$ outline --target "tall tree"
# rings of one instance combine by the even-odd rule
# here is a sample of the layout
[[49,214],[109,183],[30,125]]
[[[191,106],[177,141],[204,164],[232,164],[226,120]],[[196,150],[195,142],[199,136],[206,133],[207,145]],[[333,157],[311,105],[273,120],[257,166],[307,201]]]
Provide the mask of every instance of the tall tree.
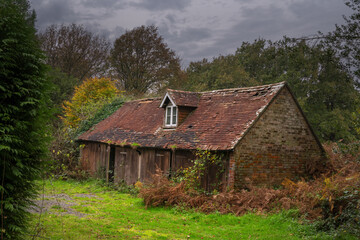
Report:
[[136,95],[140,95],[150,91],[157,91],[161,89],[170,82],[174,82],[181,75],[180,62],[174,51],[167,47],[167,44],[163,42],[163,38],[158,33],[156,26],[141,26],[128,31],[117,39],[111,52],[111,63],[122,86],[125,90]]
[[187,79],[185,87],[186,90],[197,91],[201,91],[217,89],[244,87],[258,85],[259,83],[246,72],[243,66],[237,63],[237,58],[233,55],[228,55],[226,56],[221,56],[214,58],[212,62],[209,62],[206,58],[198,62],[191,62],[189,66],[186,71],[187,75]]
[[45,142],[47,141],[45,132],[46,122],[48,115],[46,102],[48,98],[46,93],[48,84],[43,75],[45,68],[42,62],[43,56],[36,38],[32,20],[33,15],[29,10],[29,3],[25,0],[1,0],[0,5],[0,122],[0,150],[1,214],[1,239],[8,239],[12,238],[23,239],[22,235],[25,231],[28,218],[28,209],[36,192],[34,180],[39,179],[47,149]]
[[77,78],[80,83],[83,79],[95,76],[101,73],[106,72],[108,64],[107,63],[110,44],[106,39],[87,30],[81,25],[72,24],[70,25],[52,25],[38,35],[41,42],[41,46],[47,57],[46,61],[51,67],[59,69],[62,72],[70,76]]
[[345,4],[354,11],[349,17],[343,16],[346,24],[339,25],[335,25],[335,30],[331,32],[326,35],[322,35],[322,38],[325,37],[325,42],[338,51],[339,55],[348,68],[349,72],[352,74],[356,81],[357,87],[360,87],[360,0],[348,0]]

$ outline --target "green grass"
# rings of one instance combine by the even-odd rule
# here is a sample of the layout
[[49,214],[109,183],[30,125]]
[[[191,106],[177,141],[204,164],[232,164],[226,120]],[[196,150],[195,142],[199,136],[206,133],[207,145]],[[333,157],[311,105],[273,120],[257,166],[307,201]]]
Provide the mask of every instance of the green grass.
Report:
[[33,234],[38,234],[35,238],[29,237],[29,239],[95,239],[285,239],[333,239],[331,236],[317,232],[310,225],[300,224],[296,217],[296,212],[292,211],[266,216],[253,214],[249,214],[239,217],[231,215],[205,214],[193,211],[184,211],[180,207],[172,208],[145,208],[142,199],[126,194],[120,193],[103,186],[96,181],[88,181],[84,182],[55,180],[57,181],[44,181],[44,188],[45,200],[56,203],[42,214],[34,213],[32,218],[31,229]]

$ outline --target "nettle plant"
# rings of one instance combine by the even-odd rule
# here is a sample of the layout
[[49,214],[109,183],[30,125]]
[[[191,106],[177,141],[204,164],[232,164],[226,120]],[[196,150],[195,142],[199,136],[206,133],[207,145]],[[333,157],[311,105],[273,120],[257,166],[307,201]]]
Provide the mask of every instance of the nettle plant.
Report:
[[[192,162],[192,166],[185,168],[179,170],[177,176],[178,174],[177,181],[184,181],[187,189],[190,190],[194,190],[198,192],[204,192],[205,190],[202,185],[202,179],[207,176],[208,172],[211,167],[216,167],[217,170],[216,179],[219,180],[222,173],[226,170],[223,161],[223,153],[212,152],[207,150],[203,150],[197,149],[195,153],[196,158],[190,162]],[[213,186],[216,188],[219,186]],[[217,185],[219,184],[214,184]]]

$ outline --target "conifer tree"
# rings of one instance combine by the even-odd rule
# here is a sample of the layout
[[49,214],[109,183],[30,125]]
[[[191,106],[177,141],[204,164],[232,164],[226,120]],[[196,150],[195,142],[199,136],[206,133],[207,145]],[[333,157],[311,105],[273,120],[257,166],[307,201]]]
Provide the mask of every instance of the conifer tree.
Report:
[[42,62],[42,53],[36,39],[34,25],[34,14],[29,11],[29,3],[25,0],[0,0],[0,168],[1,212],[1,239],[23,239],[26,232],[26,226],[29,215],[28,210],[36,193],[35,180],[39,178],[47,150],[46,143],[46,134],[45,130],[48,113],[47,106],[47,94],[48,84],[44,77],[45,66]]

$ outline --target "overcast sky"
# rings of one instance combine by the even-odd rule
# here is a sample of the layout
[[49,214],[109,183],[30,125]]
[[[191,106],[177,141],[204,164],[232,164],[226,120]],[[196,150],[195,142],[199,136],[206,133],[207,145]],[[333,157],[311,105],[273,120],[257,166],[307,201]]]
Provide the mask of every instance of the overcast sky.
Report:
[[283,36],[296,37],[306,36],[317,33],[317,31],[327,32],[333,30],[335,25],[344,23],[342,15],[349,15],[352,11],[345,5],[343,0],[29,0],[37,13],[37,28],[41,30],[52,24],[71,23],[83,24],[93,31],[104,35],[113,41],[127,30],[143,25],[149,25],[153,24],[158,27],[160,33],[169,47],[173,49],[182,60],[183,67],[187,66],[190,61],[196,61],[206,58],[211,59],[217,56],[232,53],[245,41],[252,41],[260,37],[265,39],[278,40]]

